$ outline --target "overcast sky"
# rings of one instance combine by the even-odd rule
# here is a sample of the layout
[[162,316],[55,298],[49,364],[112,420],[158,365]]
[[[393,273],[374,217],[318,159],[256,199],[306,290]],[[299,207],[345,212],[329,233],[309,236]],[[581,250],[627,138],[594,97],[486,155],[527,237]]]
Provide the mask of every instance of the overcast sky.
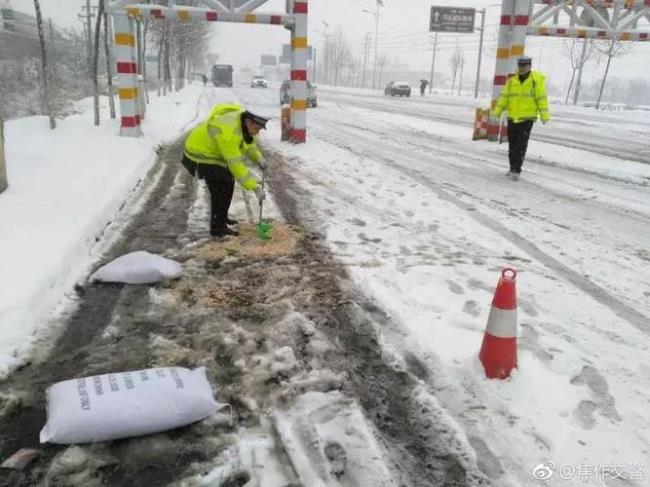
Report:
[[[484,57],[482,77],[490,78],[494,68],[494,50],[500,12],[500,0],[474,0],[383,0],[384,6],[380,11],[380,52],[409,65],[412,70],[429,70],[431,63],[430,36],[427,32],[431,5],[487,8]],[[342,29],[357,56],[362,56],[365,33],[375,33],[375,16],[362,10],[376,11],[376,0],[310,0],[310,43],[317,48],[322,44],[325,35],[334,33],[338,28]],[[289,35],[285,29],[275,26],[257,26],[223,23],[214,27],[213,51],[220,54],[221,61],[227,63],[257,65],[262,54],[280,54],[282,43],[288,43]],[[565,40],[559,39],[527,37],[527,54],[534,58],[534,69],[542,69],[555,84],[563,84],[570,76],[567,59],[563,56]],[[450,72],[448,59],[457,42],[466,55],[468,71],[475,72],[478,55],[479,31],[472,34],[439,34],[439,50],[436,71]],[[611,76],[623,78],[647,78],[650,66],[650,42],[636,43],[631,54],[613,61]],[[43,16],[52,18],[56,24],[67,27],[80,26],[78,16],[83,0],[41,0]],[[585,71],[586,80],[601,78],[605,63],[592,62]],[[258,10],[284,12],[285,0],[270,0]],[[33,0],[10,0],[13,7],[33,14]],[[644,28],[650,30],[647,21]],[[477,14],[477,27],[480,18]]]

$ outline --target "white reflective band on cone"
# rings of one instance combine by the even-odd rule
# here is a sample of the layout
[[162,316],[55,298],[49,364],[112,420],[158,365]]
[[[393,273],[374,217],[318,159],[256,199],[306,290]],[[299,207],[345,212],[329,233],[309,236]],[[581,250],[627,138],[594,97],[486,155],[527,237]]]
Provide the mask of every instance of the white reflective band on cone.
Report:
[[502,310],[492,306],[490,312],[487,323],[486,332],[493,336],[500,338],[516,338],[517,334],[517,310]]

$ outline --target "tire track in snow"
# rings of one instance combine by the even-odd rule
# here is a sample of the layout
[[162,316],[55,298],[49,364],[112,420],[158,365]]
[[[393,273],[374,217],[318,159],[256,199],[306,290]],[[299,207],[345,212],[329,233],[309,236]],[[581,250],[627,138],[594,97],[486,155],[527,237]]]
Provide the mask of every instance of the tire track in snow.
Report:
[[[530,139],[533,140],[580,150],[639,163],[650,164],[647,156],[639,155],[635,152],[632,152],[627,148],[622,145],[613,150],[611,145],[597,144],[595,140],[590,140],[584,143],[575,139],[570,141],[562,137],[545,134],[541,134],[533,132]],[[402,107],[391,108],[386,106],[379,102],[368,102],[364,101],[360,103],[358,98],[351,96],[348,99],[344,94],[345,103],[358,107],[398,115],[422,119],[428,121],[440,122],[468,128],[474,127],[472,120],[465,122],[455,117],[445,116],[440,114],[415,110],[410,106],[407,111]],[[330,100],[336,102],[335,98],[341,95],[336,95],[330,98]]]
[[[394,163],[392,167],[404,174],[421,182],[436,193],[441,198],[451,203],[470,214],[476,221],[495,232],[531,256],[587,294],[601,304],[607,307],[615,314],[643,332],[650,334],[650,318],[611,294],[608,290],[588,279],[578,272],[563,263],[528,240],[454,195],[429,177],[425,172],[417,170]],[[320,132],[319,137],[339,145],[343,144],[347,150],[364,157],[369,153],[377,152],[378,147],[387,160],[407,162],[420,160],[380,139],[367,137],[365,129],[356,129],[353,135],[349,127],[348,137],[354,137],[353,146],[340,130],[328,130]],[[336,128],[336,124],[331,124],[332,128]]]

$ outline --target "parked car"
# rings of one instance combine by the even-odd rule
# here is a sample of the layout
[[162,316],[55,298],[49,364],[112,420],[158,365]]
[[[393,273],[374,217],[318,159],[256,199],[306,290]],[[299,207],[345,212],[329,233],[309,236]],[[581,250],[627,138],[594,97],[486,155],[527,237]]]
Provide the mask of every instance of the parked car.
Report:
[[[281,105],[290,103],[290,92],[291,84],[290,80],[283,80],[280,90],[280,103]],[[307,106],[313,108],[317,108],[316,86],[311,84],[311,82],[307,80]]]
[[402,81],[392,81],[386,85],[385,90],[385,96],[402,96],[411,97],[411,89],[410,85],[406,82]]
[[269,86],[269,82],[262,76],[254,76],[251,81],[251,88],[268,88]]

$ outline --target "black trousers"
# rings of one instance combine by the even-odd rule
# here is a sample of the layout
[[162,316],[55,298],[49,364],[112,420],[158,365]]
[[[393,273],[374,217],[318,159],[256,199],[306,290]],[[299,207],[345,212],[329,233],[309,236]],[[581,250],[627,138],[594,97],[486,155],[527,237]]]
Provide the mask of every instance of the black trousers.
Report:
[[533,120],[529,120],[518,123],[515,123],[509,119],[507,127],[509,146],[509,153],[510,171],[516,173],[521,173],[522,167],[526,153],[529,139],[534,122]]
[[226,229],[228,211],[233,197],[235,182],[233,176],[227,168],[221,166],[209,164],[197,164],[184,157],[182,162],[185,167],[194,167],[200,179],[204,179],[208,188],[211,199],[211,207],[210,230],[210,234],[218,234]]

